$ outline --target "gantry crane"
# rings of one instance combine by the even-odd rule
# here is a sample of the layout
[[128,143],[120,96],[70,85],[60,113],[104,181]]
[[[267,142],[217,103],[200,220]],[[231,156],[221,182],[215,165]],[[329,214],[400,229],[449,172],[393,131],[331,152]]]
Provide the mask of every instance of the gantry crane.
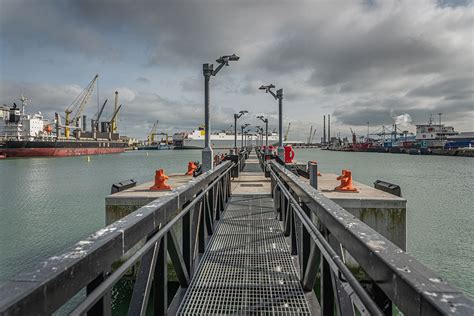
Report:
[[65,137],[68,138],[70,137],[70,131],[71,127],[79,127],[79,120],[85,107],[87,104],[93,91],[98,78],[98,73],[86,87],[73,101],[65,110]]

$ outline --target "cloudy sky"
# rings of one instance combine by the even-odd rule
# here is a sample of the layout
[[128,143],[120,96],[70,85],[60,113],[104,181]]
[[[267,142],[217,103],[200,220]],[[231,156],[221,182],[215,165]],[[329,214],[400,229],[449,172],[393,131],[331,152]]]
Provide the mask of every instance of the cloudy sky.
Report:
[[[242,57],[211,79],[211,112],[213,129],[228,128],[233,122],[232,113],[244,108],[251,113],[241,120],[256,125],[255,115],[269,116],[271,129],[277,126],[277,102],[257,88],[262,84],[272,83],[284,90],[284,123],[291,122],[290,139],[306,138],[312,124],[317,130],[317,138],[322,135],[322,115],[331,114],[332,132],[348,136],[350,128],[365,135],[368,121],[371,127],[393,124],[397,116],[407,123],[406,129],[414,130],[413,124],[426,123],[431,114],[443,113],[442,120],[461,130],[474,130],[474,2],[467,0],[404,0],[261,1],[249,0],[229,1],[183,0],[153,1],[90,0],[75,1],[29,0],[0,0],[0,103],[10,105],[23,93],[32,100],[29,111],[41,111],[48,116],[64,110],[95,75],[99,74],[99,99],[112,101],[114,91],[118,90],[123,108],[119,125],[123,133],[144,139],[155,119],[160,121],[159,130],[170,132],[193,129],[203,123],[203,88],[202,63],[211,62],[222,55],[235,53]],[[85,113],[92,117],[97,110],[97,89]]]

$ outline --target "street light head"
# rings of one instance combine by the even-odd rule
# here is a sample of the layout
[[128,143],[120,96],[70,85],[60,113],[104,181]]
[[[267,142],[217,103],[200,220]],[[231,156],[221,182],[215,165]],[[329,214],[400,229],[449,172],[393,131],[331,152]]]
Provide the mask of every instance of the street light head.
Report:
[[237,61],[241,58],[235,54],[231,54],[233,55],[227,56],[228,57],[230,61]]
[[268,121],[268,119],[267,119],[262,115],[256,117],[261,120],[265,123],[269,122]]
[[241,58],[240,57],[234,54],[232,55],[228,55],[222,56],[215,61],[221,64],[225,64],[227,66],[229,65],[229,61],[237,61]]
[[237,119],[244,115],[245,114],[249,112],[246,110],[241,110],[243,111],[239,111],[239,113],[235,114],[234,115],[235,118]]
[[270,89],[272,89],[276,87],[272,84],[269,85],[263,85],[260,87],[258,88],[261,90],[265,90],[266,93],[270,92]]

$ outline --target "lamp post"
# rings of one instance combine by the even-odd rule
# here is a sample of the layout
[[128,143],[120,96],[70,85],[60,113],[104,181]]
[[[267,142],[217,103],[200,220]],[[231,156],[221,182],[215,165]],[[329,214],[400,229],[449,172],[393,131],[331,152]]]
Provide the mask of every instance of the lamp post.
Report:
[[212,149],[210,145],[210,117],[209,94],[209,87],[210,77],[216,75],[224,66],[228,66],[230,61],[236,61],[240,58],[234,54],[230,55],[222,56],[215,61],[219,64],[215,70],[212,64],[207,63],[203,64],[204,86],[205,123],[205,144],[204,148],[202,152],[202,168],[204,172],[213,169],[213,153]]
[[[261,115],[256,117],[261,120],[265,123],[265,138],[266,136],[265,145],[265,154],[269,153],[268,152],[268,119]],[[263,139],[262,140],[263,142]]]
[[256,144],[257,148],[260,148],[261,147],[260,138],[260,131],[261,127],[259,126],[255,126],[256,128]]
[[247,113],[249,112],[245,110],[240,111],[238,112],[240,113],[234,114],[234,149],[236,155],[237,153],[237,120],[242,116]]
[[257,126],[258,130],[259,138],[259,144],[260,150],[263,145],[263,128],[259,126]]
[[242,124],[241,129],[242,129],[241,134],[242,141],[241,146],[243,148],[245,147],[244,142],[244,130],[247,126],[251,125],[247,123],[243,125]]
[[279,106],[279,134],[278,151],[278,155],[281,160],[284,161],[283,135],[282,108],[283,93],[283,89],[276,90],[276,95],[271,89],[275,88],[276,87],[272,84],[268,85],[263,85],[258,89],[263,90],[267,93],[269,93],[275,98],[273,99],[278,100]]

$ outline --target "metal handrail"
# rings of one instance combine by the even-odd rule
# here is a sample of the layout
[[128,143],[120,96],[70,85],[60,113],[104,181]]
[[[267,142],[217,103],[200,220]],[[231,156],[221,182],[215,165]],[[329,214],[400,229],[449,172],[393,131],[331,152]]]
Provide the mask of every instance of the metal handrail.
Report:
[[[298,176],[271,160],[269,165],[276,177],[281,180],[278,186],[288,187],[287,193],[291,192],[291,196],[295,195],[299,200],[295,203],[296,199],[292,199],[293,204],[305,207],[318,218],[319,222],[352,256],[366,273],[392,302],[406,315],[444,315],[448,314],[461,315],[474,315],[474,301],[469,298],[461,291],[454,288],[449,285],[428,268],[420,263],[397,246],[305,182],[301,181]],[[303,217],[307,229],[314,232],[315,226],[308,223],[309,217]]]
[[290,207],[292,207],[302,223],[305,227],[313,240],[320,250],[324,257],[334,265],[342,274],[356,293],[361,301],[372,315],[383,315],[382,311],[379,308],[355,277],[339,256],[330,245],[328,241],[324,237],[316,226],[312,223],[311,219],[307,216],[299,205],[298,201],[294,198],[278,177],[274,171],[270,168],[270,173],[287,199],[290,199]]
[[[112,264],[120,259],[139,242],[156,231],[161,227],[166,227],[169,222],[175,223],[178,219],[173,220],[177,215],[180,220],[187,214],[180,215],[175,211],[183,208],[188,212],[190,204],[194,205],[200,200],[196,196],[202,199],[202,194],[212,195],[208,192],[226,176],[225,181],[220,187],[221,195],[230,194],[228,184],[230,180],[229,173],[236,165],[229,161],[225,161],[214,168],[191,180],[186,184],[170,191],[170,193],[142,207],[118,221],[100,230],[69,248],[64,253],[54,256],[39,264],[34,268],[21,273],[9,280],[0,284],[0,314],[29,314],[33,313],[50,314],[63,305],[78,292],[87,286],[89,292],[89,288],[97,288],[93,285],[100,277],[101,283],[109,279],[104,276],[109,271]],[[218,200],[211,203],[223,204]]]
[[158,243],[159,243],[164,235],[168,233],[173,226],[187,214],[196,203],[201,201],[208,191],[215,186],[216,183],[228,173],[235,164],[232,163],[230,167],[215,180],[212,185],[209,186],[197,196],[178,214],[154,235],[131,257],[125,262],[103,282],[87,296],[85,300],[80,303],[71,313],[71,315],[82,315],[86,312],[103,297],[106,292],[117,282],[118,282],[125,273],[147,252]]

